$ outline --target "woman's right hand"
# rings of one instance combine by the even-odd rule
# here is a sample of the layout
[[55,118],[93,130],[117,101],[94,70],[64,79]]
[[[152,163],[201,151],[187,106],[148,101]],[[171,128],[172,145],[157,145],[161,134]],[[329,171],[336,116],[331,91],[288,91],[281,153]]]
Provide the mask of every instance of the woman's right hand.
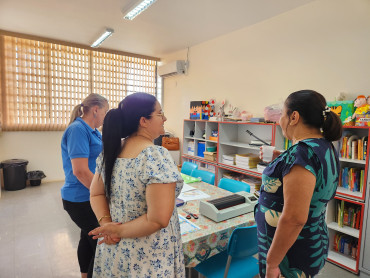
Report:
[[107,244],[115,244],[119,242],[121,238],[120,236],[121,224],[122,223],[111,222],[107,223],[100,227],[96,228],[88,233],[90,234],[88,235],[93,236],[93,239],[103,238],[103,240],[99,241],[99,245],[104,243]]

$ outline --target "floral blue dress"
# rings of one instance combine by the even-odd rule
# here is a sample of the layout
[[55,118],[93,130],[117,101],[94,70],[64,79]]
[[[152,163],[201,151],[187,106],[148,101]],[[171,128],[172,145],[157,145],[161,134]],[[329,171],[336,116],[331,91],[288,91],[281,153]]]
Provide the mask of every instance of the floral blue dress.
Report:
[[297,239],[288,252],[279,266],[281,272],[284,277],[291,278],[312,277],[317,274],[324,264],[327,257],[329,244],[328,233],[325,218],[327,204],[334,196],[338,184],[340,169],[338,157],[330,142],[322,138],[316,139],[305,139],[294,145],[278,157],[267,166],[262,175],[262,181],[261,192],[258,203],[255,210],[255,217],[257,224],[260,270],[260,276],[265,278],[266,264],[266,257],[274,236],[279,218],[283,209],[284,204],[283,191],[284,186],[283,181],[284,176],[288,174],[294,165],[300,165],[316,176],[316,182],[314,191],[310,205],[308,219]]
[[[185,268],[180,228],[177,210],[174,203],[174,210],[168,226],[148,236],[139,238],[122,238],[118,244],[114,245],[101,244],[97,246],[95,258],[93,277],[128,277],[133,278],[176,277],[185,278]],[[147,206],[145,195],[147,186],[154,183],[177,183],[176,190],[176,197],[180,194],[183,185],[181,176],[168,150],[160,146],[151,146],[146,148],[135,158],[117,158],[113,169],[111,187],[111,196],[109,205],[112,221],[124,223],[135,219],[147,212]],[[104,178],[104,168],[102,171],[102,154],[97,159],[97,170]]]

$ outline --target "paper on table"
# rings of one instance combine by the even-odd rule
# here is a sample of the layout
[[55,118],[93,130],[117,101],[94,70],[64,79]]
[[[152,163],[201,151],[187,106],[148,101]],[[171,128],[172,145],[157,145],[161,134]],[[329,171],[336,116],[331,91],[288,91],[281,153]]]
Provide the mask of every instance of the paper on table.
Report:
[[190,221],[189,221],[184,217],[179,214],[178,216],[179,218],[181,234],[182,235],[186,234],[202,229],[196,225]]
[[184,182],[183,187],[181,191],[181,193],[186,192],[192,190],[196,189],[195,188],[185,183]]
[[188,191],[184,192],[181,192],[179,196],[177,197],[179,198],[185,201],[185,202],[188,201],[202,199],[211,197],[209,195],[205,193],[200,190],[196,189],[193,190]]

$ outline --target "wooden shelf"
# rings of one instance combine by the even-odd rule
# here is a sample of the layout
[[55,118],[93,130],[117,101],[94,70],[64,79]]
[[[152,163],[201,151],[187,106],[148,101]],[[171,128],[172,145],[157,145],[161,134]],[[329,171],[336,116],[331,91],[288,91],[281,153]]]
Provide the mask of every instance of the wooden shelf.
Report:
[[328,258],[330,261],[338,264],[345,267],[354,272],[357,272],[356,265],[356,260],[351,257],[335,251],[329,251]]
[[347,162],[351,163],[358,164],[366,165],[366,160],[351,159],[345,158],[339,158],[339,160],[343,162]]
[[356,199],[361,199],[363,195],[363,193],[361,192],[354,192],[348,189],[341,187],[337,187],[337,194],[346,194],[348,198],[349,197]]
[[359,238],[359,230],[352,228],[347,226],[339,227],[337,222],[332,222],[326,225],[330,229],[335,230],[342,233],[349,235],[356,238]]
[[236,165],[231,165],[220,163],[218,163],[220,167],[224,169],[229,170],[236,172],[241,173],[248,175],[249,175],[260,178],[262,177],[262,172],[257,171],[257,168],[251,168],[249,169],[236,167]]
[[257,150],[260,150],[260,147],[258,146],[251,145],[246,143],[238,142],[234,142],[230,141],[232,142],[220,142],[221,145],[225,145],[230,146],[241,148]]

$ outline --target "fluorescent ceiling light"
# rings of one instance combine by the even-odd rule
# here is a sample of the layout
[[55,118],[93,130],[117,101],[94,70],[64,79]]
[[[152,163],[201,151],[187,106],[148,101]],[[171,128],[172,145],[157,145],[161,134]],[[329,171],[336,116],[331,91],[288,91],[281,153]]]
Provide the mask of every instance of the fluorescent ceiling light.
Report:
[[100,44],[114,33],[114,30],[113,29],[107,28],[104,32],[91,46],[91,47],[96,48],[100,46]]
[[131,6],[129,7],[131,8],[126,9],[123,11],[124,17],[124,19],[131,20],[132,20],[137,16],[144,11],[155,2],[157,1],[155,0],[144,0],[142,1],[135,1],[135,4]]

